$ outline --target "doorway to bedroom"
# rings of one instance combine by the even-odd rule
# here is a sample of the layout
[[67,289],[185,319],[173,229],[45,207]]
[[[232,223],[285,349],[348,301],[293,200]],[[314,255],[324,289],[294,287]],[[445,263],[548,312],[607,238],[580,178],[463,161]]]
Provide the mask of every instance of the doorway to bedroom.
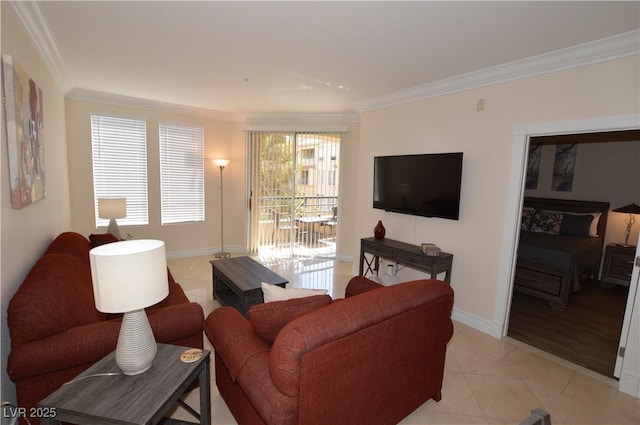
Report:
[[[548,301],[516,290],[512,294],[509,318],[508,336],[609,377],[613,378],[629,286],[619,281],[602,280],[602,266],[607,245],[624,242],[624,215],[609,211],[607,231],[603,241],[600,268],[589,278],[580,279],[580,290],[570,292],[566,309],[562,311],[552,308]],[[524,196],[543,198],[609,202],[612,209],[637,201],[640,190],[640,132],[636,130],[597,133],[536,137],[530,139],[530,148],[538,146],[539,172],[536,185],[525,190]],[[555,159],[559,146],[576,144],[575,166],[570,190],[563,190],[554,184],[553,179]]]

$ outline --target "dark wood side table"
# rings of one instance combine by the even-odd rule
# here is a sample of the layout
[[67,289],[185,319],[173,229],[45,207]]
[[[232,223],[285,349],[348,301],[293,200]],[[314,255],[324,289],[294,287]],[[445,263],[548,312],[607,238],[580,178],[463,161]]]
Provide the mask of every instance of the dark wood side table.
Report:
[[629,286],[633,269],[633,264],[636,247],[627,247],[619,246],[615,243],[611,243],[606,246],[604,262],[602,273],[602,280],[626,286]]
[[[62,422],[77,424],[105,425],[110,424],[186,424],[191,422],[164,419],[163,415],[178,402],[188,411],[199,419],[199,425],[211,425],[210,398],[210,352],[206,349],[199,360],[189,363],[181,361],[180,356],[188,347],[163,344],[158,344],[158,352],[151,368],[146,372],[133,376],[127,376],[120,373],[112,376],[103,374],[121,372],[115,362],[115,352],[111,353],[39,403],[37,407],[49,417],[42,417],[42,424],[55,424]],[[200,394],[200,414],[185,404],[180,398],[195,379],[198,379]]]
[[[430,274],[431,279],[436,279],[439,273],[445,272],[444,282],[450,283],[452,267],[453,254],[442,252],[437,256],[427,256],[419,246],[414,245],[386,238],[379,240],[371,237],[361,239],[361,244],[359,270],[359,275],[364,276],[369,272],[373,273],[379,271],[379,258],[382,257],[392,261],[421,271]],[[371,261],[366,257],[366,253],[372,255]]]
[[284,288],[289,281],[247,256],[224,259],[211,261],[213,280],[213,297],[224,305],[230,305],[246,316],[250,307],[264,302],[261,284],[263,282],[279,286]]

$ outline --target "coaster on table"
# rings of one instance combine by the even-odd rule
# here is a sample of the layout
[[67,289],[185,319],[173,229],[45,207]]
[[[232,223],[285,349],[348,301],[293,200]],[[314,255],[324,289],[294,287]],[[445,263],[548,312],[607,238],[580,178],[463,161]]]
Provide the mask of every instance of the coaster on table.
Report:
[[185,350],[180,356],[181,362],[190,363],[194,362],[198,360],[202,357],[203,352],[201,349],[196,348],[192,348]]

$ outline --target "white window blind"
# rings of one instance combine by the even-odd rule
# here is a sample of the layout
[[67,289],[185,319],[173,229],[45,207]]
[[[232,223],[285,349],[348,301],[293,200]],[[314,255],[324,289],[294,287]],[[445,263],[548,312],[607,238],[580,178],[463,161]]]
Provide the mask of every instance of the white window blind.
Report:
[[160,140],[161,205],[161,220],[162,224],[199,221],[204,221],[204,128],[166,124],[160,124],[159,128]]
[[119,225],[148,225],[147,161],[146,140],[146,122],[141,120],[97,115],[91,115],[94,196],[96,227],[109,225],[109,220],[98,218],[98,198],[126,198],[126,217],[117,220]]

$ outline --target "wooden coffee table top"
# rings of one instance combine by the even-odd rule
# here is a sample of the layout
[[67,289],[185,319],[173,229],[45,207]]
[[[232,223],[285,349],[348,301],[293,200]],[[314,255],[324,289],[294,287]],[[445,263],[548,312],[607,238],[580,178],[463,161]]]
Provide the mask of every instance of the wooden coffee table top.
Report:
[[262,282],[279,285],[284,285],[289,281],[265,267],[248,256],[243,256],[224,259],[214,260],[210,261],[215,273],[216,269],[227,277],[239,289],[245,292],[260,288]]

